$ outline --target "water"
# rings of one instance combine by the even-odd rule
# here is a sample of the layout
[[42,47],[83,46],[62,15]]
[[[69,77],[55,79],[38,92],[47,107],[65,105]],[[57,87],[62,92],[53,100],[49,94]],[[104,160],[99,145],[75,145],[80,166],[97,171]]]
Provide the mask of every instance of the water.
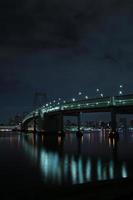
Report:
[[96,181],[109,180],[125,178],[129,177],[133,177],[133,133],[121,133],[118,141],[114,139],[109,139],[107,133],[97,132],[91,133],[85,133],[83,137],[79,139],[74,133],[66,135],[65,138],[51,136],[39,135],[35,135],[31,133],[27,134],[13,133],[4,133],[0,135],[0,169],[1,183],[3,180],[5,184],[11,184],[15,183],[20,184],[44,184],[48,185],[75,184]]

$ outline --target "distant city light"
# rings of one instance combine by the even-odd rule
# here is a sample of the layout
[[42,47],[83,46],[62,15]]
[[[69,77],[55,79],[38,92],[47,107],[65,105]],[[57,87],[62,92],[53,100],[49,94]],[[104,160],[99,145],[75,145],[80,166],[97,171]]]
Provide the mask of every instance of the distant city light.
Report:
[[104,96],[101,92],[100,96],[103,97]]
[[98,88],[95,90],[98,92],[101,90]]
[[72,101],[75,101],[75,98],[73,98]]
[[80,93],[79,91],[78,95],[82,95],[81,91]]

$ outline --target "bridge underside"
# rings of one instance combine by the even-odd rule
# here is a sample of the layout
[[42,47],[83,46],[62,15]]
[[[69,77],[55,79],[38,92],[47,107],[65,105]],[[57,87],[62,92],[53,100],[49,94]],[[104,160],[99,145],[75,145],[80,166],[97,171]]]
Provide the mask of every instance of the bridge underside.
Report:
[[62,111],[63,114],[67,116],[67,115],[69,116],[73,116],[77,115],[82,112],[83,113],[90,113],[105,112],[112,112],[112,110],[115,110],[116,114],[133,114],[133,106],[128,106],[124,107],[126,106],[115,107],[111,106],[112,107],[101,108],[103,107],[99,108],[98,107],[96,108],[91,108],[85,109],[87,108],[79,110],[77,109],[78,110],[74,110],[66,111],[68,110]]
[[116,131],[116,126],[117,128],[116,121],[116,115],[119,114],[133,114],[133,107],[131,106],[123,106],[119,107],[115,107],[97,108],[93,108],[78,110],[70,110],[68,111],[64,110],[47,114],[44,115],[42,119],[41,115],[39,118],[39,116],[35,118],[31,118],[28,120],[23,124],[22,125],[22,130],[25,131],[28,129],[28,125],[32,120],[33,125],[33,129],[34,131],[39,130],[41,131],[42,130],[47,133],[56,133],[63,132],[64,128],[64,119],[63,121],[64,116],[75,116],[77,117],[78,127],[79,132],[80,130],[80,113],[89,113],[106,112],[110,112],[111,114],[111,123],[112,131]]

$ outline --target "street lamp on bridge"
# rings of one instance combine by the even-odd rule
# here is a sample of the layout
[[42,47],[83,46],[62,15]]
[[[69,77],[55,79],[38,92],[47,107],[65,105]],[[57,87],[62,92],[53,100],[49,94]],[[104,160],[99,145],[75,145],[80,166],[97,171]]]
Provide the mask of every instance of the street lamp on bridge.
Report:
[[102,94],[99,88],[97,88],[96,91],[97,95],[101,97],[105,96],[103,94],[103,92]]
[[78,93],[78,97],[77,97],[80,101],[82,97],[82,92],[80,90]]
[[81,96],[82,94],[82,92],[78,92],[78,95]]
[[102,92],[100,95],[102,98],[104,96]]
[[123,85],[120,85],[119,87],[120,91],[119,89],[119,95],[123,95],[123,90],[122,92],[123,88]]
[[88,99],[88,96],[85,96],[85,99]]

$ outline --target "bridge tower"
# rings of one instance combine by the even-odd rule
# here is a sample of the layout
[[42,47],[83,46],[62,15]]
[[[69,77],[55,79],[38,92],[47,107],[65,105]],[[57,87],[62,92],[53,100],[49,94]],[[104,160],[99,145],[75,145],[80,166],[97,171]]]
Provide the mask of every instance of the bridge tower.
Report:
[[[33,110],[34,110],[44,105],[47,101],[47,94],[44,92],[35,92],[33,102]],[[34,113],[33,120],[34,132],[36,132],[37,128],[38,126],[38,128],[42,126],[41,123],[42,125],[42,119],[40,113],[38,117],[38,119],[35,115]]]
[[33,109],[39,108],[40,107],[46,103],[47,99],[47,94],[44,92],[35,92],[33,102]]

